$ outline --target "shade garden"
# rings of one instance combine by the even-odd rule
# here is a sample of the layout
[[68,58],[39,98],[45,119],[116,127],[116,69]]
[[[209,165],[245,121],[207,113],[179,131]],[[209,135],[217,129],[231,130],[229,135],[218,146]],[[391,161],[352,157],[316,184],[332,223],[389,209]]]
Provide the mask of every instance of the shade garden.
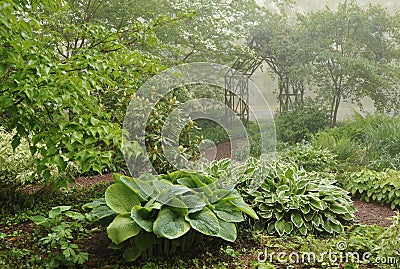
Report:
[[[0,129],[0,268],[11,268],[336,268],[400,268],[400,120],[397,88],[399,84],[399,33],[398,16],[379,6],[360,7],[356,1],[345,1],[334,10],[328,8],[310,13],[296,13],[292,1],[274,1],[276,10],[261,7],[251,0],[222,4],[218,1],[110,1],[9,1],[0,2]],[[162,130],[171,115],[184,115],[181,105],[193,99],[208,98],[224,102],[224,91],[214,85],[184,85],[169,92],[156,103],[143,126],[144,138],[133,135],[129,158],[149,160],[155,170],[150,174],[144,166],[131,167],[125,162],[122,127],[129,102],[134,116],[132,124],[136,124],[149,100],[136,95],[139,89],[149,79],[170,67],[184,63],[211,62],[232,66],[236,59],[245,61],[263,60],[272,78],[277,78],[278,105],[274,114],[274,127],[276,131],[276,154],[263,154],[259,122],[250,121],[245,126],[249,144],[243,143],[245,138],[229,134],[220,124],[205,118],[187,120],[178,136],[180,158],[195,163],[191,167],[177,168],[164,147],[168,140]],[[377,111],[371,114],[354,112],[342,120],[338,119],[339,107],[343,98],[358,103],[366,96],[370,97]],[[200,162],[204,156],[213,155],[213,148],[204,147],[204,140],[212,141],[218,150],[215,158]],[[296,91],[296,100],[281,98],[290,90]],[[377,214],[372,221],[359,217],[368,213]],[[231,143],[238,146],[231,157]],[[216,114],[222,118],[226,115],[217,109]]]

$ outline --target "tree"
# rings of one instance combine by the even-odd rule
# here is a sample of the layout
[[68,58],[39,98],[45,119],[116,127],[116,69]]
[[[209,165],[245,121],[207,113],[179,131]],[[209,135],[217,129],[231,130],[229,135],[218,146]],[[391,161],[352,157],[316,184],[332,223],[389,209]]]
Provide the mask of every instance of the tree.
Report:
[[366,9],[361,9],[354,1],[346,2],[339,5],[337,13],[329,9],[312,13],[307,16],[300,16],[299,22],[303,31],[303,47],[312,49],[313,55],[312,63],[313,69],[313,82],[318,88],[318,92],[321,96],[330,101],[332,126],[336,124],[339,106],[343,99],[348,99],[361,105],[360,100],[367,96],[371,98],[378,110],[385,110],[390,100],[388,89],[395,83],[392,76],[396,70],[393,65],[394,61],[398,62],[395,55],[398,44],[392,36],[395,30],[393,17],[385,10],[379,6],[370,6]]
[[[264,16],[260,23],[254,27],[249,39],[249,45],[261,59],[267,63],[272,76],[278,78],[278,98],[280,106],[280,112],[289,110],[290,106],[295,106],[299,105],[303,102],[304,98],[306,83],[310,73],[309,58],[309,54],[302,46],[300,42],[302,37],[298,35],[297,25],[287,16],[268,12]],[[282,9],[287,6],[283,6]]]
[[44,177],[49,184],[53,184],[50,167],[56,165],[59,171],[65,170],[67,161],[77,162],[83,172],[94,170],[100,172],[107,168],[115,170],[119,160],[123,161],[119,150],[121,135],[120,123],[113,117],[115,111],[110,106],[113,102],[107,99],[107,95],[115,89],[116,93],[128,93],[126,99],[135,91],[144,77],[158,71],[162,66],[152,57],[132,45],[142,42],[147,43],[146,38],[138,35],[139,30],[148,27],[138,22],[130,26],[131,31],[127,33],[79,19],[73,7],[52,1],[33,2],[29,5],[8,1],[0,4],[3,17],[0,21],[0,77],[2,82],[0,86],[0,124],[8,130],[17,130],[12,143],[13,148],[17,147],[22,137],[28,138],[32,154],[39,152],[41,157],[37,162],[38,173]]

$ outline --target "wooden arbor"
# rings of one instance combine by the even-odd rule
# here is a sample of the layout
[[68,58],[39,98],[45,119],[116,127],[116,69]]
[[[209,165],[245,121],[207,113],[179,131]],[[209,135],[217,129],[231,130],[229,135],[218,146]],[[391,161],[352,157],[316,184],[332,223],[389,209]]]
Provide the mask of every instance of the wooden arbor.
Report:
[[[263,60],[258,58],[248,59],[238,59],[234,63],[229,71],[225,75],[225,88],[224,95],[225,105],[236,113],[236,114],[246,126],[249,121],[249,87],[248,80],[253,74],[256,70],[261,64]],[[233,119],[231,115],[227,109],[226,111],[226,117],[231,123]]]
[[[248,80],[264,61],[273,69],[275,66],[271,59],[267,57],[258,56],[258,57],[250,59],[242,59],[238,58],[234,63],[229,71],[225,75],[225,92],[224,97],[225,101],[225,105],[235,112],[236,115],[239,116],[243,123],[247,125],[249,118],[249,89]],[[291,105],[296,106],[303,103],[305,90],[302,82],[296,82],[292,80],[287,76],[279,73],[278,80],[278,91],[279,111],[281,112],[289,110]],[[232,120],[232,116],[228,116],[228,111],[226,111],[226,118]]]

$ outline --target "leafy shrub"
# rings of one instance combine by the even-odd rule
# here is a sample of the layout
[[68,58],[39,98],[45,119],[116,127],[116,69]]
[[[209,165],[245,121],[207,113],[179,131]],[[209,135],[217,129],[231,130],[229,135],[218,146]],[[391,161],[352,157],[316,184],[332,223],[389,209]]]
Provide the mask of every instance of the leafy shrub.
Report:
[[367,168],[363,168],[359,171],[348,173],[338,176],[339,181],[345,189],[349,190],[353,195],[357,195],[361,200],[370,201],[375,201],[381,204],[388,204],[393,209],[400,205],[400,172],[395,170],[387,169],[384,171],[374,171]]
[[337,164],[336,155],[325,149],[314,148],[311,144],[307,143],[302,143],[295,146],[290,147],[285,150],[280,152],[280,158],[286,160],[293,162],[302,167],[307,171],[324,171],[328,172],[334,170]]
[[317,133],[313,138],[312,143],[313,147],[318,148],[325,149],[337,155],[338,160],[345,161],[349,161],[353,160],[355,155],[358,150],[357,145],[348,134],[344,132],[338,128],[331,128]]
[[312,135],[330,125],[330,123],[328,110],[316,102],[310,99],[306,99],[303,104],[294,107],[287,111],[277,113],[274,118],[276,127],[277,139],[283,142],[288,142],[294,144],[306,140],[310,140]]
[[[9,194],[12,192],[17,192],[29,184],[37,184],[44,183],[43,177],[35,173],[37,164],[36,159],[40,157],[40,153],[36,153],[32,156],[28,141],[24,139],[21,139],[18,146],[12,142],[15,132],[10,133],[6,131],[0,126],[0,163],[2,164],[0,167],[0,186],[2,190]],[[66,169],[60,173],[57,169],[55,165],[49,165],[50,169],[49,172],[53,182],[56,182],[62,180],[67,176],[71,176],[78,172],[78,167],[73,163],[69,161],[65,161]],[[67,158],[61,157],[64,161]]]
[[[316,173],[308,173],[304,170],[300,169],[293,163],[273,162],[266,160],[257,160],[253,159],[246,164],[249,172],[243,179],[239,189],[241,194],[245,197],[245,201],[250,204],[260,217],[260,221],[255,223],[256,228],[266,229],[269,234],[288,235],[299,234],[304,235],[312,233],[339,233],[343,231],[343,225],[353,220],[353,215],[355,210],[351,200],[346,191],[334,185],[335,181],[324,177],[320,174]],[[259,182],[258,186],[253,190],[248,187],[255,182]]]
[[[235,190],[229,191],[215,184],[216,179],[208,174],[188,170],[186,171],[177,171],[161,176],[143,175],[138,178],[132,178],[120,175],[114,175],[115,183],[108,188],[105,194],[105,200],[98,200],[84,206],[84,208],[91,208],[93,216],[99,219],[109,218],[107,233],[113,243],[112,248],[123,249],[124,258],[130,262],[140,257],[150,257],[154,255],[168,255],[178,250],[186,250],[203,235],[219,237],[231,242],[235,241],[237,233],[235,223],[243,221],[242,211],[252,217],[257,218],[255,212],[245,203],[240,195]],[[204,188],[204,193],[198,194],[192,188]]]
[[45,259],[46,268],[58,268],[62,265],[71,267],[75,264],[82,264],[88,260],[88,253],[80,251],[79,247],[73,242],[74,238],[74,234],[78,231],[84,231],[85,225],[89,223],[85,215],[71,210],[71,206],[58,206],[52,208],[48,213],[48,218],[40,215],[30,217],[33,222],[40,226],[41,232],[46,235],[40,239],[39,243],[49,250],[49,256]]
[[[164,96],[160,101],[156,103],[148,119],[145,119],[144,111],[146,111],[150,101],[134,95],[131,100],[130,106],[124,121],[125,128],[133,128],[129,130],[130,135],[129,139],[132,141],[137,141],[146,146],[146,154],[141,149],[132,151],[137,154],[128,162],[135,167],[130,171],[134,170],[138,172],[147,167],[143,165],[145,160],[148,158],[157,172],[162,174],[176,170],[176,167],[167,159],[162,143],[171,143],[161,135],[166,121],[173,111],[177,115],[182,115],[182,117],[175,117],[183,121],[184,117],[183,112],[179,107],[180,101],[188,98],[183,90],[179,89]],[[179,134],[180,156],[176,156],[175,163],[182,161],[195,159],[199,153],[199,145],[202,139],[195,133],[192,130],[197,128],[192,120],[188,122]],[[145,141],[141,141],[142,137],[135,136],[142,130],[145,130]]]
[[34,178],[30,177],[34,174],[35,166],[34,158],[30,153],[28,141],[22,139],[20,145],[13,150],[12,142],[13,138],[13,134],[7,132],[0,126],[0,163],[2,164],[0,168],[0,184],[3,189],[10,189],[21,188],[30,183],[39,181],[38,177]]

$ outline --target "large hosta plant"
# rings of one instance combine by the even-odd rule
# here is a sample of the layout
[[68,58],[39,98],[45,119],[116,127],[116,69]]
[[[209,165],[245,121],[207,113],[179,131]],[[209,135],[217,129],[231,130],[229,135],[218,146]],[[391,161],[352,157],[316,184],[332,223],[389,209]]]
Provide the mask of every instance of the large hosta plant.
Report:
[[202,236],[215,236],[231,242],[235,241],[237,234],[236,223],[244,220],[243,213],[257,219],[257,215],[243,200],[236,190],[223,188],[216,178],[207,173],[187,170],[183,171],[176,171],[167,175],[155,176],[148,174],[143,175],[138,178],[133,178],[121,175],[114,175],[115,183],[107,188],[104,199],[97,200],[83,207],[92,209],[92,214],[96,219],[101,220],[107,224],[107,233],[112,242],[111,248],[123,249],[123,256],[129,261],[133,261],[141,256],[146,257],[154,255],[168,255],[178,250],[186,250]]
[[[335,181],[331,179],[325,174],[307,172],[293,163],[287,163],[280,161],[276,161],[250,160],[247,164],[248,171],[239,187],[242,194],[261,218],[255,223],[255,227],[266,229],[269,234],[276,234],[281,236],[298,234],[300,235],[324,233],[332,234],[343,232],[343,225],[353,221],[355,209],[347,192],[335,185]],[[249,186],[253,186],[252,190]]]

